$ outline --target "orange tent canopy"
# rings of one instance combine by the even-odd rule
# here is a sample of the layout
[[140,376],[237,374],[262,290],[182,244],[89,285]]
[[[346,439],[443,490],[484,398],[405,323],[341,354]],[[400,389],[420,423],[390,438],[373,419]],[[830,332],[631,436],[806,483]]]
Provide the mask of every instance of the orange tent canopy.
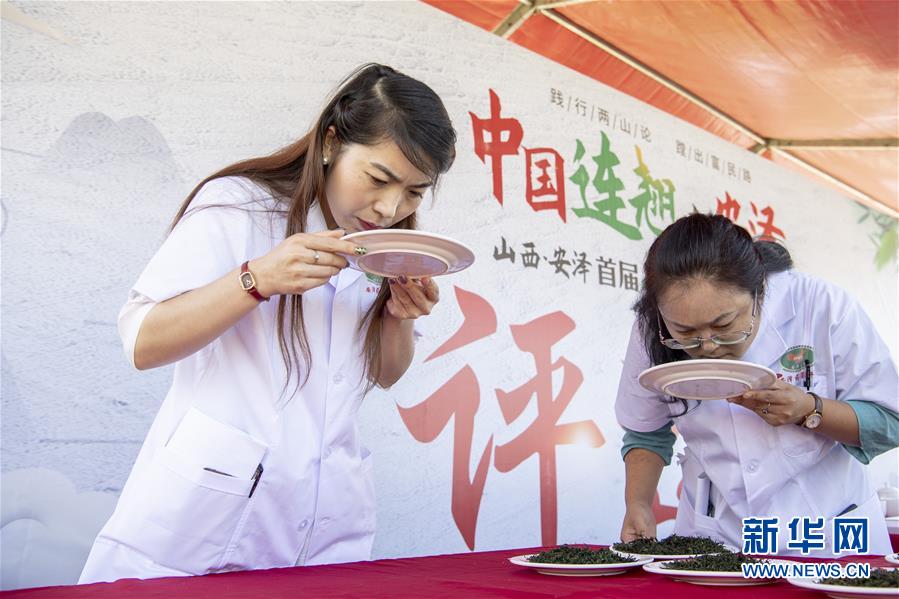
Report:
[[718,0],[540,0],[514,1],[423,0],[429,4],[490,31],[774,161],[822,180],[855,200],[894,217],[899,216],[899,160],[897,78],[899,74],[899,0],[780,0],[776,1]]

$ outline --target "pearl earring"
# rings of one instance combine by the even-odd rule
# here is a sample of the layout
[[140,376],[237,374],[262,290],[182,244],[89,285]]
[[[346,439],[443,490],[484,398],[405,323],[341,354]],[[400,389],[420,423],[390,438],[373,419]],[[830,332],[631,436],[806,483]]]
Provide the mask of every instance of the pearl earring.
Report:
[[329,159],[328,158],[326,155],[324,158],[323,156],[323,164],[328,164]]

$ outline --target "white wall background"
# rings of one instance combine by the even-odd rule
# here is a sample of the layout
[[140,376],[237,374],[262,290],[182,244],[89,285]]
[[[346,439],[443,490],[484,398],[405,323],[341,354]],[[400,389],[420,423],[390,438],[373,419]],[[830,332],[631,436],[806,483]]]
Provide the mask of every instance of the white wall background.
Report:
[[[524,155],[505,158],[505,206],[492,198],[490,169],[474,155],[470,112],[489,115],[488,87],[500,94],[504,114],[522,121],[525,147],[552,146],[564,156],[570,177],[576,138],[585,142],[589,155],[599,153],[600,125],[550,103],[552,87],[644,124],[653,131],[650,143],[604,128],[622,164],[615,170],[626,186],[625,199],[636,194],[634,143],[640,145],[653,176],[675,181],[677,217],[693,209],[712,210],[727,189],[749,213],[749,201],[772,206],[799,267],[849,288],[860,299],[897,355],[897,292],[895,262],[879,273],[873,266],[872,222],[856,223],[863,211],[851,201],[577,74],[417,2],[338,3],[326,2],[263,3],[4,2],[2,33],[2,453],[2,588],[74,582],[93,536],[109,513],[170,381],[170,368],[141,373],[131,370],[121,351],[114,320],[129,288],[161,240],[183,196],[207,173],[237,159],[267,153],[305,133],[330,89],[355,66],[368,60],[387,63],[429,83],[444,98],[459,134],[458,159],[433,205],[423,210],[422,228],[462,238],[476,250],[475,268],[442,282],[443,303],[426,324],[413,369],[391,392],[373,392],[360,413],[364,437],[375,455],[380,522],[374,557],[468,551],[450,515],[453,423],[431,444],[418,444],[405,428],[395,407],[419,404],[467,363],[475,369],[482,391],[471,456],[472,470],[490,434],[499,445],[517,436],[537,413],[532,404],[512,426],[503,421],[492,389],[512,390],[533,376],[533,361],[514,346],[508,327],[562,309],[577,322],[577,329],[553,349],[582,369],[585,380],[559,422],[595,420],[607,441],[602,447],[564,446],[557,448],[559,542],[610,542],[617,536],[623,511],[620,435],[612,410],[635,292],[596,285],[594,268],[587,284],[492,259],[501,236],[517,246],[532,240],[549,258],[555,246],[639,264],[651,240],[631,241],[595,220],[576,218],[577,188],[568,183],[568,224],[551,212],[533,212],[524,200]],[[489,471],[477,528],[476,550],[541,544],[537,458],[533,457],[511,472]],[[495,335],[428,363],[421,362],[462,323],[452,286],[483,295],[496,309],[500,326]],[[689,162],[674,151],[678,140],[752,171],[751,184]],[[872,468],[878,485],[897,469],[896,451],[878,458]],[[663,478],[662,503],[672,504],[679,473],[669,468]],[[620,216],[633,224],[630,206]]]

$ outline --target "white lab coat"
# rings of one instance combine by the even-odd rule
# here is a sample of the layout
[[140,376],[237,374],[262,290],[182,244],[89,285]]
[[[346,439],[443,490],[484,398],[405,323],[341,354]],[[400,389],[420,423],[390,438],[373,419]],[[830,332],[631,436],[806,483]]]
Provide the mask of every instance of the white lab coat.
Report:
[[[832,519],[853,504],[857,506],[843,517],[869,517],[870,552],[882,554],[891,552],[886,525],[876,493],[863,465],[837,442],[796,425],[770,426],[753,411],[725,401],[690,402],[690,412],[674,421],[686,444],[684,454],[678,456],[684,480],[675,525],[676,534],[710,536],[741,548],[743,517],[779,517],[778,546],[782,555],[799,554],[787,549],[791,517],[825,517],[826,552],[832,549]],[[783,368],[779,360],[790,347],[809,346],[815,351],[811,389],[823,398],[842,400],[868,400],[898,412],[897,372],[889,352],[860,306],[840,288],[794,270],[769,276],[767,296],[762,307],[758,333],[742,360],[763,365],[788,377],[796,374]],[[681,404],[665,404],[659,396],[642,388],[636,378],[650,363],[635,325],[627,352],[616,402],[616,415],[621,426],[641,433],[657,430],[682,409]],[[711,483],[710,495],[715,517],[709,517],[705,505],[694,507],[696,496],[703,494],[700,476],[704,472]]]
[[[327,284],[303,294],[304,321],[313,363],[306,385],[295,394],[296,372],[288,383],[276,332],[277,298],[261,304],[211,344],[175,365],[173,383],[153,423],[112,516],[98,536],[81,577],[81,583],[132,577],[145,578],[369,559],[375,527],[375,504],[371,456],[360,444],[356,419],[363,392],[360,321],[377,296],[378,286],[357,270],[344,269]],[[162,245],[136,283],[132,292],[160,302],[218,279],[247,260],[264,255],[284,239],[285,216],[264,212],[275,205],[266,192],[245,179],[227,178],[206,183],[191,206],[227,204],[188,213]],[[317,203],[308,214],[308,232],[327,229]],[[250,498],[257,465],[265,468]]]

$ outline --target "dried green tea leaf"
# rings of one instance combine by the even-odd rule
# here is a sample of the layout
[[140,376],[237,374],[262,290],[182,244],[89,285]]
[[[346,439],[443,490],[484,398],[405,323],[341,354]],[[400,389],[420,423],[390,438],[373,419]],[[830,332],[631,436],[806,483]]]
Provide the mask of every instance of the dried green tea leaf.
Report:
[[626,543],[617,543],[612,546],[614,550],[630,553],[652,555],[691,555],[723,552],[728,551],[724,545],[707,537],[672,535],[660,541],[654,538],[642,538]]
[[536,563],[575,564],[604,564],[627,563],[638,561],[636,559],[618,555],[607,549],[601,549],[595,550],[585,546],[563,545],[553,549],[531,556],[528,561]]
[[890,569],[876,568],[871,570],[870,577],[866,578],[827,578],[820,581],[821,584],[826,584],[859,587],[899,588],[899,570],[895,569]]
[[764,563],[766,560],[751,557],[740,553],[726,552],[724,553],[710,554],[663,564],[660,568],[674,570],[706,571],[725,572],[741,572],[741,568],[742,564],[754,563]]

